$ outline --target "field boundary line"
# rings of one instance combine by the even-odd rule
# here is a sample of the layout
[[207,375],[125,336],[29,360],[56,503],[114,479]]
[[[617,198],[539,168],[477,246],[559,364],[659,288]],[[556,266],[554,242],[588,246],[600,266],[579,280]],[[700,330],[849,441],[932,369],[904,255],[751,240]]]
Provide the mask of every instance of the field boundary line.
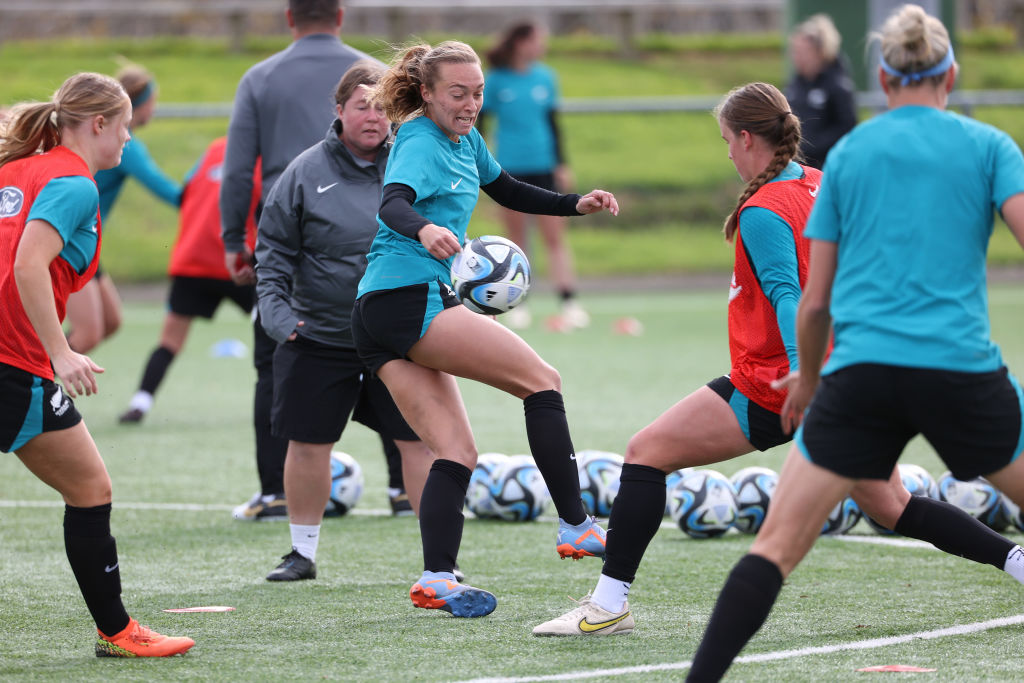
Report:
[[[756,663],[846,651],[867,650],[910,642],[920,639],[926,640],[971,634],[1024,623],[1024,613],[991,620],[898,636],[892,636],[839,644],[794,649],[741,656],[736,658],[735,663]],[[523,683],[539,681],[556,681],[618,676],[690,669],[692,660],[682,662],[579,671],[531,677],[492,677],[471,679],[459,683]]]

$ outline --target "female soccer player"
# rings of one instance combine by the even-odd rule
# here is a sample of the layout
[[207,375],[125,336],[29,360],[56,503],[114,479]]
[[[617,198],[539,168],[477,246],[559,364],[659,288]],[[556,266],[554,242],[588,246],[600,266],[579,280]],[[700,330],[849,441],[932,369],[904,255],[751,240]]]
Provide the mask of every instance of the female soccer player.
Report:
[[523,399],[529,445],[560,517],[556,548],[562,557],[604,554],[604,531],[584,513],[558,373],[515,334],[491,318],[474,313],[460,305],[451,288],[450,264],[466,237],[467,225],[481,188],[503,206],[530,213],[581,215],[607,210],[616,215],[619,207],[612,193],[596,189],[586,195],[562,195],[512,179],[492,158],[474,124],[481,107],[484,79],[477,54],[462,42],[444,42],[435,47],[416,45],[400,55],[378,83],[375,96],[391,121],[402,122],[388,163],[377,229],[353,312],[352,328],[360,356],[387,386],[406,420],[436,455],[422,493],[419,511],[425,571],[409,592],[415,606],[442,609],[462,618],[488,615],[497,606],[493,594],[455,582],[453,572],[463,527],[463,502],[477,454],[468,418],[454,377],[482,381]]
[[[121,324],[122,318],[120,297],[109,274],[98,268],[94,278],[70,297],[67,311],[70,328],[68,336],[71,347],[79,353],[86,353],[117,331]],[[123,151],[121,162],[113,168],[96,173],[96,183],[99,190],[101,219],[106,221],[127,177],[134,177],[155,195],[175,207],[180,205],[182,186],[168,176],[155,164],[142,140],[132,138]],[[155,81],[150,73],[137,66],[127,66],[118,73],[117,78],[131,99],[132,107],[131,130],[135,131],[148,123],[154,113],[157,94]]]
[[398,446],[412,509],[418,509],[420,495],[433,455],[403,418],[383,383],[361,362],[352,338],[351,314],[358,283],[366,267],[366,254],[377,231],[376,214],[388,159],[389,122],[381,106],[368,102],[369,89],[378,82],[384,67],[373,61],[361,60],[346,71],[335,89],[336,118],[323,141],[306,150],[288,165],[269,194],[260,221],[256,254],[260,319],[267,334],[279,344],[275,352],[272,427],[275,435],[289,440],[283,475],[293,549],[266,578],[275,582],[315,578],[320,526],[331,489],[330,449],[341,436],[350,415]]
[[[879,76],[890,110],[858,127],[834,148],[805,234],[811,239],[810,269],[797,317],[800,367],[777,384],[789,392],[781,413],[784,429],[799,426],[764,525],[747,555],[740,560],[724,585],[689,674],[693,681],[718,680],[767,617],[785,579],[812,546],[830,509],[854,487],[888,478],[908,440],[923,433],[958,480],[984,475],[1017,504],[1024,503],[1024,472],[1021,389],[1003,363],[998,347],[991,341],[986,292],[986,251],[997,209],[1024,246],[1024,156],[1009,136],[990,126],[944,111],[958,71],[948,34],[942,23],[914,5],[903,5],[885,21],[880,36],[882,64]],[[971,538],[974,530],[949,519],[948,540],[990,555],[994,565],[1004,549],[994,538]],[[1021,549],[1013,545],[1003,557],[1008,572],[1021,580]],[[834,349],[822,371],[831,322],[835,331]]]
[[50,101],[15,106],[5,137],[0,144],[0,296],[4,312],[0,340],[0,451],[14,452],[35,476],[61,493],[65,501],[64,534],[67,557],[100,635],[94,648],[98,657],[166,656],[183,653],[195,644],[191,638],[164,636],[141,625],[127,614],[120,598],[119,564],[114,537],[110,536],[111,484],[105,465],[72,399],[97,392],[96,373],[104,371],[89,358],[72,350],[60,327],[69,293],[82,287],[95,273],[100,247],[98,196],[93,177],[97,170],[117,166],[128,138],[131,108],[128,96],[116,80],[98,74],[80,73],[68,79]]
[[[496,46],[486,54],[491,69],[486,73],[483,107],[480,113],[481,125],[492,114],[496,122],[495,138],[498,163],[516,179],[553,191],[565,191],[571,184],[571,173],[565,161],[558,120],[558,85],[554,71],[539,61],[546,51],[546,31],[536,23],[524,22],[513,25],[502,34]],[[589,314],[577,303],[571,250],[565,236],[567,222],[563,216],[539,215],[537,225],[548,251],[552,277],[561,301],[560,320],[566,328],[581,328],[589,325]],[[526,251],[528,245],[527,215],[508,208],[502,210],[507,236]],[[524,303],[505,314],[504,322],[514,329],[529,327],[531,314]]]
[[[605,563],[595,591],[575,609],[534,629],[536,635],[604,635],[630,632],[635,624],[626,599],[644,552],[661,524],[665,505],[666,474],[678,468],[708,465],[790,441],[780,418],[785,396],[770,385],[797,366],[795,317],[802,287],[806,284],[810,244],[801,234],[823,178],[820,171],[793,162],[800,144],[800,125],[782,94],[772,85],[752,83],[732,91],[716,111],[722,136],[728,144],[729,156],[746,186],[724,228],[735,249],[734,278],[730,289],[728,322],[732,368],[728,375],[715,379],[675,405],[630,440],[610,520]],[[852,496],[869,517],[906,536],[926,540],[949,552],[1005,569],[1007,558],[1020,548],[951,504],[910,495],[892,467],[883,481],[865,480],[852,491]],[[771,506],[781,498],[777,489]]]

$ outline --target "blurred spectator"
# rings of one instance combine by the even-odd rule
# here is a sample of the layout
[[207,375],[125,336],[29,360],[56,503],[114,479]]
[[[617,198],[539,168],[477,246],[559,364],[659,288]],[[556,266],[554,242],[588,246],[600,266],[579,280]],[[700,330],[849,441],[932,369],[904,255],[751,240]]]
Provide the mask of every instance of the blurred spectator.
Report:
[[819,169],[823,167],[828,152],[836,142],[857,124],[857,116],[854,88],[840,51],[841,37],[830,17],[824,14],[816,14],[797,26],[790,35],[790,49],[794,72],[793,78],[786,88],[785,93],[793,111],[801,121],[803,137],[801,152],[807,164]]
[[[571,174],[565,162],[557,112],[559,93],[555,71],[538,61],[547,53],[547,31],[534,23],[525,22],[511,26],[500,37],[497,43],[486,55],[490,66],[485,78],[484,102],[477,124],[483,133],[486,118],[492,114],[496,120],[495,144],[498,163],[516,179],[553,191],[568,192],[572,183]],[[565,217],[538,215],[536,220],[547,248],[551,273],[561,300],[560,321],[564,329],[589,325],[589,316],[575,300],[575,278],[571,252],[565,236],[567,224]],[[527,215],[510,209],[502,209],[507,236],[528,252]],[[524,328],[530,325],[530,313],[524,304],[506,313],[504,319],[512,328]]]
[[[154,112],[157,96],[157,86],[152,74],[137,66],[127,66],[118,73],[117,79],[132,100],[131,138],[123,150],[120,164],[113,168],[97,172],[95,178],[99,193],[99,209],[104,228],[109,225],[108,216],[127,178],[134,177],[154,195],[176,207],[180,204],[182,186],[163,172],[152,159],[145,144],[134,135],[136,131],[147,124]],[[98,267],[95,277],[80,290],[69,297],[67,311],[69,325],[68,342],[76,352],[85,353],[116,332],[122,321],[120,297],[109,274]]]

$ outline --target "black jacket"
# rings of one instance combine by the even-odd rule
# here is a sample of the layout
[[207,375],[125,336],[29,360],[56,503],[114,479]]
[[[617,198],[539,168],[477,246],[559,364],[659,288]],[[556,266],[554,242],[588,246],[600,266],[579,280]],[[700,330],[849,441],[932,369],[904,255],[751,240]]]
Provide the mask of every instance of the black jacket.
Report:
[[853,84],[841,62],[837,60],[809,82],[797,73],[787,87],[785,93],[793,112],[801,120],[803,139],[801,149],[807,164],[820,169],[824,165],[827,153],[836,142],[857,124],[857,115]]

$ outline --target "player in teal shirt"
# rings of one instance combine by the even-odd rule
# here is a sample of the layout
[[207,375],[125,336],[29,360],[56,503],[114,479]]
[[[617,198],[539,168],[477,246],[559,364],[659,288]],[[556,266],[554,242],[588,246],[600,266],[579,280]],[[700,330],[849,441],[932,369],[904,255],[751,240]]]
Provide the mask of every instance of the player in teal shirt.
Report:
[[[811,239],[810,267],[797,315],[799,369],[775,384],[789,392],[781,414],[785,430],[799,426],[760,534],[726,581],[693,661],[688,680],[719,680],[746,643],[765,622],[786,577],[812,547],[829,512],[860,480],[889,479],[906,444],[921,433],[958,480],[984,476],[1018,506],[1024,506],[1024,396],[990,338],[985,284],[986,252],[997,209],[1017,239],[1024,246],[1024,159],[1016,145],[1000,131],[944,111],[958,71],[949,35],[942,23],[915,5],[902,5],[887,19],[880,32],[881,81],[890,111],[856,128],[829,153],[821,189],[804,233]],[[1024,583],[1024,551],[989,530],[930,514],[929,500],[918,496],[921,523],[938,526],[933,537],[950,536],[975,554]],[[821,370],[833,325],[835,345],[827,366]],[[942,550],[949,545],[929,538]]]
[[484,617],[497,606],[494,594],[457,582],[454,572],[463,529],[463,504],[477,453],[468,418],[455,378],[462,377],[490,384],[523,400],[529,445],[560,517],[556,549],[562,557],[603,556],[605,532],[584,510],[558,373],[512,331],[460,305],[451,288],[450,263],[465,241],[468,224],[481,188],[502,205],[532,213],[579,215],[605,210],[618,214],[614,195],[597,189],[584,196],[559,194],[515,180],[494,161],[474,125],[481,106],[484,81],[479,59],[470,46],[450,40],[435,47],[417,45],[400,55],[379,82],[374,95],[392,121],[401,123],[387,168],[378,219],[380,224],[352,313],[352,331],[361,359],[383,380],[407,422],[436,455],[423,490],[419,515],[425,571],[409,592],[414,606],[447,611],[458,617]]

